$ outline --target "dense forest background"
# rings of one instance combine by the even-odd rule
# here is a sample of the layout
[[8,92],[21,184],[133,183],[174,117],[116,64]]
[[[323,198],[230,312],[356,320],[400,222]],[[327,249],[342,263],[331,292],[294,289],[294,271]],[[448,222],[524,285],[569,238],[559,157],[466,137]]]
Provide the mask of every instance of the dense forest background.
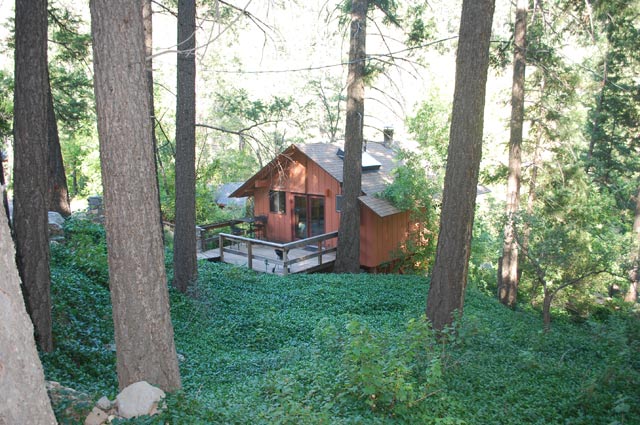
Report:
[[[569,284],[568,291],[593,296],[630,288],[629,274],[637,260],[637,238],[633,228],[637,190],[638,106],[638,2],[599,1],[594,3],[559,1],[529,4],[526,58],[520,202],[517,221],[525,248],[519,272],[528,286],[531,299]],[[339,2],[276,2],[250,2],[245,8],[221,2],[203,2],[197,8],[196,87],[196,223],[212,222],[225,216],[211,200],[218,184],[244,180],[291,143],[344,140],[347,37],[346,13]],[[393,127],[397,143],[422,158],[434,193],[440,191],[446,161],[460,2],[386,2],[383,9],[373,9],[369,16],[364,139],[379,140],[385,127]],[[49,73],[70,197],[75,203],[102,192],[93,96],[88,6],[74,2],[54,1],[49,3]],[[509,156],[515,4],[499,3],[494,14],[480,181],[491,193],[479,197],[472,268],[494,271],[499,262]],[[156,154],[163,219],[173,221],[175,213],[176,9],[172,3],[153,3],[153,66]],[[3,2],[4,27],[2,140],[8,176],[11,172],[11,96],[12,80],[11,3]],[[598,287],[586,292],[577,288]]]

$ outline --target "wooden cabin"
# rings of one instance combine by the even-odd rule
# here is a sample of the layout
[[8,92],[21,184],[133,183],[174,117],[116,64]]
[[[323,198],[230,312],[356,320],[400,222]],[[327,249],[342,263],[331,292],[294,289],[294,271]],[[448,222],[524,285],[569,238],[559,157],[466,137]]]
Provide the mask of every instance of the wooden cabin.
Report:
[[[288,242],[337,231],[339,226],[343,175],[343,152],[339,146],[327,143],[291,145],[230,195],[232,197],[254,197],[254,217],[266,217],[265,239],[276,242]],[[376,197],[392,180],[392,171],[398,164],[394,150],[385,143],[368,142],[362,158],[362,193],[359,198],[361,205],[360,252],[360,266],[370,271],[380,270],[393,261],[393,255],[406,239],[410,226],[410,215],[408,211],[401,211],[385,200]],[[335,244],[335,239],[326,244]]]

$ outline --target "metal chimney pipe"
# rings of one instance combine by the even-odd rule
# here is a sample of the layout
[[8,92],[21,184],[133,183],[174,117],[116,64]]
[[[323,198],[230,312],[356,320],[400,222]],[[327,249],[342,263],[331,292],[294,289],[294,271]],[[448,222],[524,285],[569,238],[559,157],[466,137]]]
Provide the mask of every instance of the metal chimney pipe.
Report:
[[384,139],[383,144],[385,147],[389,148],[392,146],[394,138],[394,128],[390,126],[386,126],[383,130],[383,135]]

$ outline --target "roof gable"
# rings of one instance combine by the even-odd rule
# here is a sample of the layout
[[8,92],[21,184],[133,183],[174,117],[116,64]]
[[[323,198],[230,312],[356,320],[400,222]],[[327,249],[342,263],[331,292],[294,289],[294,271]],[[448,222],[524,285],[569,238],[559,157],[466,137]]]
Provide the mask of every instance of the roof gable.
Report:
[[[361,202],[379,216],[383,217],[401,212],[386,200],[374,197],[374,195],[383,191],[393,180],[393,169],[400,165],[394,150],[385,146],[381,143],[370,142],[366,143],[366,154],[376,162],[376,166],[362,172],[361,183],[363,195],[359,198]],[[316,164],[339,182],[343,183],[343,161],[337,154],[340,146],[329,143],[312,143],[308,144],[292,145],[275,158],[229,196],[234,197],[251,196],[257,181],[269,177],[272,173],[292,159],[297,153],[301,153]]]

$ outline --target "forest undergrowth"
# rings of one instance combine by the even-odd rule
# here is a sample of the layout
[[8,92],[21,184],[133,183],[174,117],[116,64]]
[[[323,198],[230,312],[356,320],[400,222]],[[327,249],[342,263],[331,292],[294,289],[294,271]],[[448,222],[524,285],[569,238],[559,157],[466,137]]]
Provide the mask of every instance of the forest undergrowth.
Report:
[[[142,424],[255,423],[344,424],[399,423],[448,424],[640,424],[640,320],[629,311],[615,311],[577,322],[567,316],[555,315],[552,331],[544,333],[539,312],[525,307],[512,312],[470,282],[459,330],[436,340],[423,317],[428,280],[422,276],[314,274],[283,277],[255,273],[242,268],[203,262],[196,291],[187,296],[171,290],[171,308],[183,386],[181,392],[167,396],[165,409],[160,415],[117,422]],[[67,226],[67,243],[52,246],[52,292],[56,351],[42,355],[46,378],[82,392],[94,401],[103,395],[113,398],[118,391],[103,228],[74,219]],[[60,423],[73,423],[79,415],[71,417],[63,400],[53,407]],[[167,268],[173,263],[168,253]]]

